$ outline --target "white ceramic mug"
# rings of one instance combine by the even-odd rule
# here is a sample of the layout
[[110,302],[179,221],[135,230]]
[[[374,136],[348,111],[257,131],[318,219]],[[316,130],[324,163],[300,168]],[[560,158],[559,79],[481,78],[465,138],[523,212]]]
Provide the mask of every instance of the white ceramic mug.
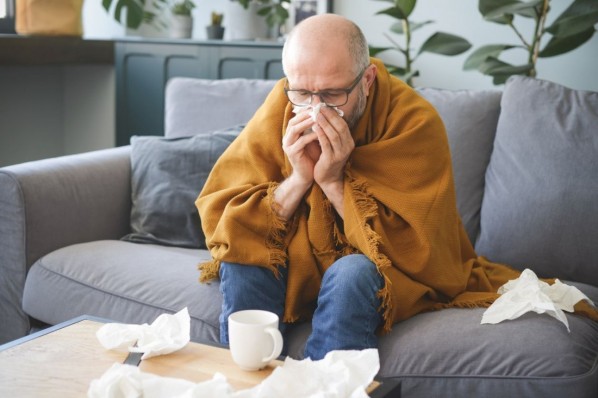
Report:
[[229,337],[229,343],[233,361],[244,370],[254,371],[263,368],[272,360],[280,355],[283,347],[283,339],[278,327],[279,320],[277,315],[271,312],[260,310],[246,310],[236,312],[230,315],[228,319]]

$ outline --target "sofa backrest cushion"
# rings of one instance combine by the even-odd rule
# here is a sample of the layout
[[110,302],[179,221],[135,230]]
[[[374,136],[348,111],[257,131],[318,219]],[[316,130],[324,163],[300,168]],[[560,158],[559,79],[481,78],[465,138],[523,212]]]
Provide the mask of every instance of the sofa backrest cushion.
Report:
[[542,277],[554,277],[598,285],[598,92],[576,91],[548,81],[518,76],[507,80],[501,103],[501,110],[494,148],[486,176],[486,185],[481,214],[481,234],[476,246],[477,253],[497,262],[506,263],[518,268],[530,268]]
[[170,138],[150,136],[132,136],[131,154],[132,207],[131,214],[131,233],[125,236],[123,240],[140,243],[149,243],[194,248],[206,248],[205,240],[197,210],[194,204],[207,178],[217,159],[238,135],[244,126],[240,125],[231,128],[189,137]]
[[437,109],[446,127],[451,153],[453,170],[455,182],[458,208],[465,228],[472,243],[476,240],[480,227],[480,212],[484,190],[484,184],[485,174],[491,155],[500,108],[501,90],[446,90],[427,88],[421,88],[417,90]]
[[240,124],[247,123],[264,100],[276,82],[275,80],[244,79],[239,78],[234,79],[213,80],[177,77],[169,80],[166,87],[165,98],[165,137],[180,137],[206,133]]

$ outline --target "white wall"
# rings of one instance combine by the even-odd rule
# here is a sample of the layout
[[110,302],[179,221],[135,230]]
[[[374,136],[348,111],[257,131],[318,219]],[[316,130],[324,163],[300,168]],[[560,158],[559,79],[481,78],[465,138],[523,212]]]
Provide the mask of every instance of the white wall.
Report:
[[[114,145],[115,103],[114,69],[110,66],[16,67],[1,66],[0,71],[0,166],[30,160],[109,147]],[[425,27],[415,33],[412,43],[416,49],[433,32],[444,31],[462,36],[472,42],[473,48],[490,43],[518,43],[510,28],[484,21],[477,9],[477,0],[423,0],[418,2],[412,17],[415,21],[433,20],[437,23]],[[597,33],[591,40],[572,52],[553,58],[540,59],[537,66],[538,77],[554,81],[576,89],[598,91],[598,37]],[[469,88],[475,89],[492,88],[491,78],[474,71],[462,71],[463,62],[473,49],[461,56],[448,57],[424,53],[415,65],[422,75],[414,82],[419,86],[454,89]],[[372,0],[335,0],[334,11],[355,21],[362,29],[371,44],[385,47],[389,43],[384,35],[394,21],[390,17],[374,14],[380,10],[389,6],[389,2]],[[102,8],[101,1],[84,1],[83,16],[85,38],[116,38],[125,36],[125,29]],[[211,11],[225,12],[224,26],[231,23],[231,7],[239,5],[227,0],[199,0],[194,11],[195,23],[193,38],[205,39],[205,27],[209,22]],[[571,1],[554,0],[549,24],[569,5]],[[519,59],[509,59],[515,63],[525,63],[525,56],[521,54]],[[528,34],[532,26],[528,22],[524,34]]]
[[[509,43],[516,44],[520,43],[511,29],[505,26],[484,21],[477,8],[478,0],[425,0],[417,3],[411,19],[420,22],[432,19],[435,23],[422,28],[414,33],[412,44],[417,49],[434,32],[443,31],[464,37],[473,44],[472,49],[460,56],[449,57],[425,53],[417,60],[415,65],[422,75],[414,81],[417,86],[457,89],[464,88],[493,88],[491,78],[476,71],[463,71],[462,66],[468,55],[477,47],[488,44]],[[576,89],[598,91],[598,34],[595,34],[590,41],[572,52],[552,58],[542,58],[537,62],[538,78],[554,81]],[[334,11],[351,19],[359,25],[372,45],[381,46],[388,46],[389,42],[384,35],[395,20],[385,15],[374,15],[378,11],[390,6],[386,1],[362,0],[335,0]],[[552,9],[549,15],[548,25],[569,5],[571,1],[556,0],[551,2]],[[527,58],[523,51],[517,52],[511,51],[511,55],[520,55],[507,61],[523,65]],[[524,35],[528,35],[533,26],[531,20],[523,20],[516,18],[516,26],[525,25]],[[402,36],[393,35],[401,40]],[[401,57],[399,63],[404,64]]]
[[[412,44],[417,49],[433,32],[442,31],[462,36],[472,43],[473,47],[467,53],[453,57],[449,57],[425,53],[417,60],[415,65],[420,71],[421,76],[415,80],[416,85],[422,86],[455,89],[468,88],[494,88],[491,78],[476,71],[462,71],[463,64],[468,55],[476,48],[482,45],[497,43],[520,44],[512,29],[505,26],[484,21],[477,8],[478,0],[419,0],[411,18],[415,21],[433,20],[435,23],[422,28],[414,33]],[[537,63],[538,77],[554,81],[576,89],[598,90],[598,33],[591,40],[572,52],[552,58],[541,58]],[[380,46],[388,46],[389,42],[384,35],[395,20],[390,17],[382,15],[375,15],[377,11],[390,7],[387,1],[365,0],[334,0],[334,12],[345,16],[357,23],[363,30],[370,44]],[[86,37],[118,37],[124,34],[123,30],[102,7],[99,1],[87,1],[84,5],[84,24]],[[231,7],[240,7],[230,0],[196,0],[197,7],[194,11],[195,24],[193,34],[194,39],[205,39],[205,27],[209,22],[211,11],[225,12],[224,27],[230,22]],[[549,25],[572,1],[554,0],[551,4],[552,10],[549,15]],[[524,64],[527,58],[524,51],[512,50],[503,59],[516,64]],[[532,20],[525,20],[518,17],[515,24],[522,28],[527,38],[533,26]],[[390,60],[394,59],[400,64],[404,64],[400,56],[387,53],[381,57]],[[401,40],[401,36],[393,35]]]

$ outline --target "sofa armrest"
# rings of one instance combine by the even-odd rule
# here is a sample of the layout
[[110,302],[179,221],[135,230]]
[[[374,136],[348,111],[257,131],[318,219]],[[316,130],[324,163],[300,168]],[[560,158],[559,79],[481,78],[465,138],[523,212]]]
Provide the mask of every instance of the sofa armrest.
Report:
[[0,344],[26,334],[29,329],[29,320],[21,305],[23,289],[27,273],[31,265],[42,256],[56,249],[73,244],[103,239],[118,239],[130,231],[131,191],[130,147],[121,147],[31,162],[0,168]]

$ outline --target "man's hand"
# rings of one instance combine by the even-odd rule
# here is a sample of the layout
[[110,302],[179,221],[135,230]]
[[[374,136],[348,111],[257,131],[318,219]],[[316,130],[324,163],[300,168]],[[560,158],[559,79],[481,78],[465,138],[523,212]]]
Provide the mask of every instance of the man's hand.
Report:
[[318,135],[312,132],[304,134],[315,124],[307,112],[301,112],[291,119],[288,124],[286,132],[283,138],[282,147],[293,169],[290,176],[278,186],[275,192],[274,200],[278,206],[276,210],[279,216],[287,220],[290,219],[295,212],[305,192],[310,188],[314,181],[314,168],[320,156],[321,151],[318,142]]
[[293,169],[292,173],[297,180],[311,186],[314,179],[314,167],[320,155],[320,150],[317,142],[318,136],[313,133],[303,134],[307,131],[315,124],[307,112],[301,112],[289,121],[282,145],[284,151]]
[[313,172],[315,182],[319,185],[340,216],[344,217],[343,197],[344,191],[343,186],[344,172],[345,166],[355,146],[354,140],[347,124],[344,119],[337,114],[335,110],[325,107],[323,107],[317,117],[316,123],[314,124],[313,129],[316,133],[320,144],[321,154],[315,165]]

